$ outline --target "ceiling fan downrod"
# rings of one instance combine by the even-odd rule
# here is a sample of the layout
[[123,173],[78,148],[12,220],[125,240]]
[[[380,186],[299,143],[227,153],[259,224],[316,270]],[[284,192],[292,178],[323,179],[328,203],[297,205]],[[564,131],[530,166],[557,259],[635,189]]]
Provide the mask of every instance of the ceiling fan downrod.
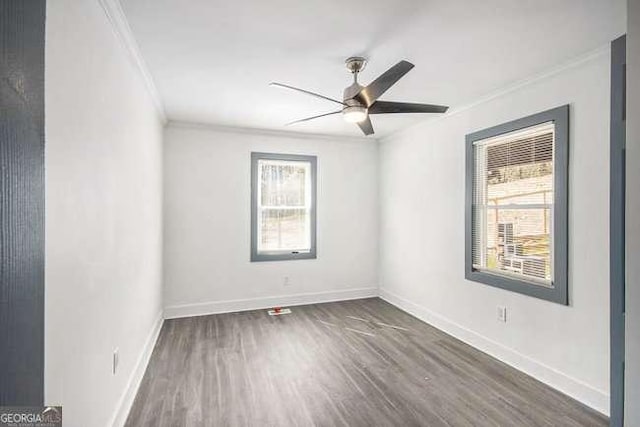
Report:
[[350,57],[345,60],[345,65],[350,72],[354,75],[354,83],[358,83],[357,82],[358,73],[366,68],[367,60],[363,57],[353,56],[355,57]]

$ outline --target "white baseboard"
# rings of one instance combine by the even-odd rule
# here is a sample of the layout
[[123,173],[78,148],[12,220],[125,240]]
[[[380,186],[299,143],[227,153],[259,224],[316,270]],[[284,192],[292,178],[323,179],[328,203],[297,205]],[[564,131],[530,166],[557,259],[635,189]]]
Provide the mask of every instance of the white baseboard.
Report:
[[609,395],[581,381],[571,377],[551,367],[545,365],[529,357],[451,321],[425,308],[381,288],[378,295],[384,300],[427,323],[480,350],[513,367],[552,387],[605,415],[609,416]]
[[225,313],[270,308],[276,306],[292,306],[337,301],[374,297],[378,296],[378,287],[371,287],[369,288],[364,288],[330,291],[326,292],[308,293],[259,298],[231,300],[223,301],[214,301],[202,303],[178,305],[165,307],[164,314],[165,319]]
[[164,319],[161,311],[156,319],[144,345],[142,352],[139,356],[133,371],[130,376],[125,389],[118,403],[116,411],[111,421],[108,425],[112,427],[122,427],[125,423],[143,377],[145,372],[160,332]]

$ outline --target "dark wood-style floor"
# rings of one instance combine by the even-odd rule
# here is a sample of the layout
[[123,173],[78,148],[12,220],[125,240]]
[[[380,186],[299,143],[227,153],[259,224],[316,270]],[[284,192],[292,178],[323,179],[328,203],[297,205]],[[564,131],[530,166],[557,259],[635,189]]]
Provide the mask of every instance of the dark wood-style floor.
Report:
[[607,419],[555,390],[426,324],[381,300],[375,298],[361,300],[293,307],[293,314],[270,317],[264,310],[169,320],[165,322],[127,422],[127,426],[503,426],[607,426]]

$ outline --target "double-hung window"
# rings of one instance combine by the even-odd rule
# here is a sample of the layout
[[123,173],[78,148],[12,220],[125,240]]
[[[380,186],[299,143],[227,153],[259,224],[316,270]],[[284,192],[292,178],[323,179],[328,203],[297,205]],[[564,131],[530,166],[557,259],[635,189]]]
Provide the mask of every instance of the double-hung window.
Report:
[[264,153],[252,153],[252,218],[251,261],[291,260],[316,258],[316,156]]
[[561,303],[567,304],[567,187],[568,165],[568,105],[467,135],[467,237],[466,277],[471,280]]

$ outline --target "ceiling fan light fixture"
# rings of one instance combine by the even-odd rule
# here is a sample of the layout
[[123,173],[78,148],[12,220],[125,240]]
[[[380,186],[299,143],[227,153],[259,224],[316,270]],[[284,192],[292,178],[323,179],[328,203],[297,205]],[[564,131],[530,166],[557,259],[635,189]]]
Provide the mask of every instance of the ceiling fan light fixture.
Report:
[[346,122],[353,123],[359,123],[367,119],[368,111],[367,107],[361,106],[348,106],[343,109],[343,117]]

